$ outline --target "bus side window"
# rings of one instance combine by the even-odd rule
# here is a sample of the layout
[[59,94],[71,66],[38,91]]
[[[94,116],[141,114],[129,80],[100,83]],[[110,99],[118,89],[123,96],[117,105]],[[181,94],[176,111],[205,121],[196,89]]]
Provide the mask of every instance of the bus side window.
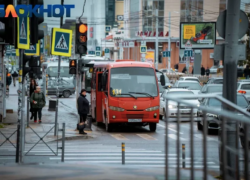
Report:
[[92,89],[96,89],[96,73],[93,73],[91,87]]

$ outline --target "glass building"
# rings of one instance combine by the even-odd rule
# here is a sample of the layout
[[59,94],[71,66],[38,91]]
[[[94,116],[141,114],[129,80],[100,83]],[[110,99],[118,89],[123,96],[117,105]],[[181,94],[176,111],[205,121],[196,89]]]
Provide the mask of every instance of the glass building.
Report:
[[113,28],[113,23],[114,25],[116,19],[115,14],[115,0],[105,0],[105,24],[108,26],[112,26]]

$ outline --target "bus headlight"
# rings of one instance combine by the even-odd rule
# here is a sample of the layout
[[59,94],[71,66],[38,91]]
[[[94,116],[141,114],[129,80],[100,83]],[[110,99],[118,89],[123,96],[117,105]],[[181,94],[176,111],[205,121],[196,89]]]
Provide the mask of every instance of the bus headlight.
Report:
[[122,108],[110,106],[109,108],[114,111],[118,111],[123,112],[125,110]]
[[154,111],[159,109],[159,106],[154,106],[156,107],[151,107],[146,109],[146,111]]

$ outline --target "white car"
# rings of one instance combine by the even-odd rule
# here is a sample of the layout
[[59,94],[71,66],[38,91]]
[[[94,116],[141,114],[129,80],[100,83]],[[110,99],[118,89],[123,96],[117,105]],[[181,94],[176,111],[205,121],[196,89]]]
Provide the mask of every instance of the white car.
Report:
[[180,75],[184,75],[184,73],[178,72],[173,71],[175,70],[170,69],[170,71],[167,69],[161,69],[158,71],[160,71],[166,74],[173,74]]
[[198,77],[192,77],[184,76],[186,77],[182,77],[178,80],[183,81],[195,81],[200,83],[200,81]]
[[237,92],[241,94],[244,94],[245,96],[248,100],[250,103],[250,82],[244,81],[246,82],[242,81],[244,82],[238,82],[237,85]]
[[202,88],[199,82],[195,81],[177,81],[174,85],[174,87],[181,88],[185,88],[192,91],[195,95],[198,95]]
[[[168,89],[163,92],[165,93],[162,93],[160,103],[160,119],[164,119],[166,115],[166,102],[164,97],[169,97],[174,96],[172,97],[180,96],[184,96],[193,95],[195,94],[191,91],[186,89],[182,89],[178,88],[179,89],[171,88],[173,89]],[[177,102],[171,101],[169,101],[168,104],[168,117],[177,117],[177,115],[178,111]],[[191,114],[191,108],[187,106],[184,104],[180,104],[180,116],[183,117],[189,117]],[[197,105],[198,108],[200,105],[200,101],[199,103],[198,98],[194,99],[188,99],[184,100],[185,102],[196,105]],[[193,109],[193,115],[196,116],[197,116],[197,109]]]

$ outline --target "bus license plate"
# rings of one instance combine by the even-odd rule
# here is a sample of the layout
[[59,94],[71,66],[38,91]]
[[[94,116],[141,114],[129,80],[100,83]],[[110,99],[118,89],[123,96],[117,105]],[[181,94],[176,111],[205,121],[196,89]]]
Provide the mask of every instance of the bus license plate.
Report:
[[128,122],[142,122],[142,119],[128,119]]

